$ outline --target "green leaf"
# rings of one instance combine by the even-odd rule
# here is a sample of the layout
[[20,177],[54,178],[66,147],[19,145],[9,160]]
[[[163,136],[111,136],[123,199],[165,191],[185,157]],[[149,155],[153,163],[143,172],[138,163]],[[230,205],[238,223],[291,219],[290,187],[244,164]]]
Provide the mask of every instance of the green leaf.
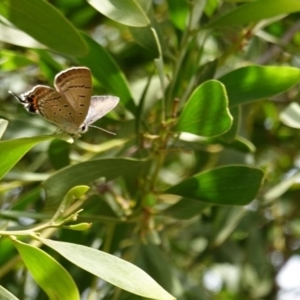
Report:
[[220,81],[226,86],[230,107],[258,100],[276,95],[282,93],[297,84],[300,80],[300,69],[289,67],[272,67],[250,66],[240,68],[229,73],[218,79]]
[[215,80],[210,80],[197,87],[195,91],[194,91],[183,109],[178,122],[175,128],[176,131],[180,131],[187,132],[202,136],[211,137],[220,135],[230,129],[232,122],[232,118],[229,111],[225,87],[219,82]]
[[176,281],[176,277],[177,275],[170,264],[169,258],[166,253],[162,252],[162,248],[157,245],[151,244],[150,243],[146,245],[141,244],[138,248],[137,253],[135,260],[135,264],[144,270],[153,278],[163,287],[169,291],[175,290],[174,284]]
[[186,1],[178,0],[168,0],[167,3],[168,1],[169,12],[170,18],[175,27],[183,31],[186,28],[189,11],[188,3]]
[[148,18],[146,13],[143,8],[137,0],[100,0],[102,1],[94,0],[88,0],[89,4],[101,13],[111,19],[119,23],[130,26],[136,27],[140,27],[147,26],[150,22]]
[[55,220],[59,218],[66,210],[72,204],[78,199],[82,197],[90,188],[90,187],[83,185],[79,185],[81,186],[76,186],[71,189],[70,189],[61,202],[55,214],[52,218],[52,220]]
[[144,48],[151,52],[152,55],[157,58],[162,53],[168,56],[172,55],[169,50],[169,45],[166,43],[164,34],[162,30],[161,24],[158,22],[152,9],[150,9],[148,14],[151,24],[145,27],[130,27],[129,29],[133,37],[135,42]]
[[274,201],[274,200],[279,198],[280,197],[294,185],[299,184],[300,176],[300,172],[296,172],[296,173],[289,177],[285,178],[271,188],[266,192],[264,196],[264,200],[269,203],[269,202]]
[[175,204],[171,206],[167,209],[163,211],[163,215],[166,215],[176,219],[182,220],[186,220],[200,215],[204,209],[208,207],[208,205],[204,203],[197,201],[185,198],[184,198],[180,200]]
[[[29,59],[23,55],[16,53],[18,52],[6,50],[2,50],[0,53],[0,55],[1,63],[0,61],[1,69],[4,71],[13,71],[18,70],[21,68],[32,64],[32,60]],[[1,27],[0,30],[1,32]]]
[[84,162],[62,169],[56,173],[44,182],[44,186],[47,198],[47,205],[50,206],[55,205],[61,201],[65,195],[72,187],[80,185],[86,185],[99,178],[104,176],[108,181],[119,176],[125,176],[132,177],[137,176],[138,172],[147,161],[140,161],[131,159],[113,158],[109,159],[102,159]]
[[242,5],[228,13],[213,21],[204,27],[207,28],[220,27],[229,26],[236,26],[244,24],[248,24],[250,22],[257,22],[261,20],[274,17],[280,15],[296,12],[300,11],[300,1],[296,0],[257,0],[259,1],[254,1],[248,4]]
[[33,38],[31,36],[20,30],[15,28],[12,28],[3,24],[0,24],[0,40],[3,42],[23,47],[32,48],[37,48],[42,49],[46,48],[46,46],[40,43]]
[[154,37],[153,32],[151,29],[151,25],[146,27],[140,28],[133,27],[129,28],[131,34],[135,42],[139,45],[144,48],[148,51],[154,56],[152,57],[158,57],[159,53],[156,41]]
[[3,300],[18,300],[18,298],[17,298],[7,290],[5,289],[1,286],[0,287],[0,299]]
[[286,125],[290,127],[299,129],[300,127],[300,106],[298,103],[294,102],[290,104],[280,113],[280,120]]
[[231,128],[225,133],[221,136],[216,139],[221,139],[219,140],[230,143],[234,141],[236,137],[239,128],[240,118],[240,107],[238,106],[234,107],[231,107],[230,110],[230,115],[232,116],[233,120]]
[[8,121],[4,119],[0,119],[0,139],[1,139],[6,130],[6,129],[8,125]]
[[87,46],[77,30],[57,9],[47,2],[38,0],[32,0],[28,1],[24,0],[5,0],[0,2],[0,14],[17,27],[31,36],[38,41],[55,51],[70,55],[85,55],[88,51]]
[[63,242],[59,242],[47,239],[39,238],[46,245],[52,248],[74,264],[87,271],[120,288],[135,294],[148,298],[166,300],[176,299],[166,291],[146,273],[134,265],[126,261],[107,253],[95,249],[80,245]]
[[70,189],[61,202],[59,208],[56,213],[53,217],[53,219],[57,219],[70,205],[74,203],[74,201],[82,197],[90,188],[90,187],[83,185],[78,185],[80,186],[76,186],[71,189]]
[[51,141],[51,142],[48,149],[48,156],[52,166],[56,169],[60,169],[69,165],[70,163],[70,159],[69,157],[71,149],[70,144],[64,141],[55,139]]
[[218,217],[218,221],[217,224],[214,229],[214,233],[215,237],[211,243],[212,247],[218,247],[232,234],[234,230],[237,230],[238,225],[242,219],[244,216],[245,218],[246,211],[244,207],[234,207],[227,211],[228,210],[223,210],[219,213]]
[[45,252],[40,249],[30,245],[15,240],[14,242],[17,249],[21,256],[24,263],[30,272],[32,276],[37,283],[45,292],[48,296],[50,300],[64,299],[75,300],[80,300],[80,296],[77,287],[69,273],[55,260],[49,255]]
[[27,138],[22,138],[13,140],[5,141],[0,141],[0,179],[9,171],[10,171],[17,162],[34,146],[41,142],[50,140],[56,137],[52,135],[50,136],[42,136]]
[[209,171],[201,173],[186,180],[172,187],[165,191],[166,194],[173,194],[200,201],[211,204],[226,205],[246,205],[254,199],[258,192],[263,179],[263,172],[259,169],[243,166],[225,166]]
[[256,147],[248,140],[244,138],[241,136],[236,136],[234,141],[230,142],[223,141],[222,139],[214,141],[216,142],[214,143],[218,143],[222,145],[223,145],[228,148],[234,149],[241,152],[248,153],[253,153],[256,151]]
[[89,53],[85,57],[81,57],[77,59],[82,65],[89,67],[93,75],[102,85],[109,92],[116,96],[120,97],[123,105],[129,110],[134,113],[136,109],[133,99],[130,92],[128,83],[124,75],[114,60],[108,52],[99,44],[92,39],[87,35],[83,33],[85,40],[89,47]]

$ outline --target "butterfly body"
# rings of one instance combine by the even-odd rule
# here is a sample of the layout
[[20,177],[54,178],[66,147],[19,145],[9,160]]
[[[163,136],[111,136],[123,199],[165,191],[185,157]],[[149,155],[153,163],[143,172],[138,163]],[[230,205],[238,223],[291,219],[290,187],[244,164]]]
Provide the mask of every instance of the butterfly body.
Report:
[[92,90],[92,81],[90,69],[83,67],[73,67],[57,74],[54,81],[55,89],[44,85],[38,85],[34,87],[29,91],[23,94],[19,97],[12,93],[24,106],[27,111],[40,114],[44,118],[58,126],[61,130],[75,137],[79,137],[80,135],[88,130],[89,126],[114,108],[119,103],[119,98],[114,96],[91,96]]

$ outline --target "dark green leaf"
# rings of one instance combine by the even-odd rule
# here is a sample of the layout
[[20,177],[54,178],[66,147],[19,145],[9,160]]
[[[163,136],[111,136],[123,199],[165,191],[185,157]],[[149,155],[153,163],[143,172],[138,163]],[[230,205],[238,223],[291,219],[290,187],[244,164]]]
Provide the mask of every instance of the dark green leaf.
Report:
[[44,186],[47,198],[47,206],[51,206],[61,202],[66,193],[73,187],[79,185],[86,185],[99,178],[104,177],[108,180],[121,176],[134,177],[138,176],[139,171],[146,162],[147,161],[140,161],[131,159],[113,158],[108,159],[104,159],[89,161],[70,166],[60,170],[44,182]]
[[262,183],[263,177],[263,172],[259,169],[243,166],[225,166],[209,171],[201,173],[182,182],[166,190],[164,193],[173,194],[211,204],[226,205],[246,205],[254,199],[258,192]]
[[38,0],[32,0],[28,1],[24,0],[3,0],[0,4],[0,14],[7,19],[17,27],[27,33],[41,43],[56,51],[71,55],[77,56],[86,54],[88,50],[86,45],[79,33],[67,19],[55,8],[47,2]]
[[171,206],[167,209],[163,211],[164,216],[165,214],[171,217],[176,219],[183,220],[189,219],[200,215],[204,209],[208,207],[208,204],[202,203],[201,202],[185,198],[184,198],[180,200],[175,204]]
[[138,254],[136,260],[136,264],[145,271],[160,284],[164,288],[169,291],[175,290],[174,284],[175,282],[174,278],[176,276],[171,268],[167,257],[166,256],[157,245],[149,244],[147,245],[141,245],[138,249]]
[[69,143],[66,142],[61,140],[56,140],[56,139],[52,141],[51,142],[48,149],[48,154],[50,161],[52,165],[55,169],[60,169],[69,165],[70,163],[70,159],[69,157],[71,148]]

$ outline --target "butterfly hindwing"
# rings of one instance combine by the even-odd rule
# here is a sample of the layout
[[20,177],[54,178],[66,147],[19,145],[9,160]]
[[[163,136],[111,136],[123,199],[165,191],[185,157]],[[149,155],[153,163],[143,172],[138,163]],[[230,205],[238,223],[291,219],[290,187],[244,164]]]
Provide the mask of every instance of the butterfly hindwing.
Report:
[[92,96],[88,113],[85,119],[84,124],[88,126],[92,124],[109,112],[118,104],[119,100],[119,98],[114,96]]

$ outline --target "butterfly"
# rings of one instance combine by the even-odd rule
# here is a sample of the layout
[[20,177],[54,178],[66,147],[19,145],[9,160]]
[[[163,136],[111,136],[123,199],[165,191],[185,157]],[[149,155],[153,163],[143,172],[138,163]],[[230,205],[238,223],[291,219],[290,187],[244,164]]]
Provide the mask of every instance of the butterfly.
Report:
[[111,96],[92,96],[92,78],[90,69],[83,67],[72,67],[61,72],[56,75],[54,81],[55,89],[44,85],[38,85],[34,87],[29,91],[18,96],[9,90],[9,92],[22,104],[28,112],[39,114],[46,119],[59,127],[63,131],[75,137],[80,137],[81,134],[87,132],[90,127],[94,127],[110,133],[110,132],[98,127],[91,125],[96,121],[112,110],[119,103],[119,97]]

